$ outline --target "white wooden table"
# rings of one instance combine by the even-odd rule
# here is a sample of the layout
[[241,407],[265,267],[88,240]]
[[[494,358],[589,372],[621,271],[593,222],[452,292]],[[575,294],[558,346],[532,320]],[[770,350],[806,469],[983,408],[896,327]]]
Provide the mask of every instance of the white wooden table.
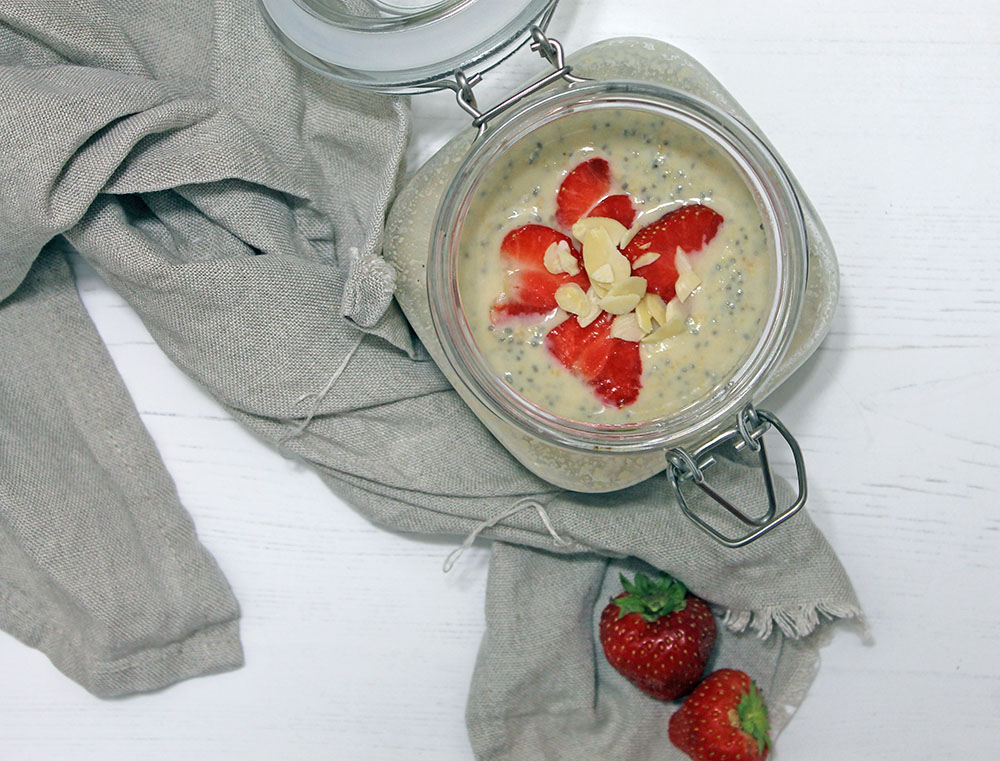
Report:
[[[641,34],[673,41],[707,65],[755,117],[810,193],[837,246],[843,278],[840,312],[824,347],[770,402],[800,438],[811,474],[810,512],[841,555],[869,615],[873,644],[846,630],[835,636],[810,695],[777,745],[777,759],[994,759],[1000,734],[1000,572],[1000,435],[1000,339],[1000,6],[988,0],[951,5],[927,0],[893,1],[661,3],[657,0],[563,0],[550,29],[570,50],[609,36]],[[480,636],[488,551],[475,546],[447,577],[439,569],[452,544],[430,537],[398,535],[375,528],[330,494],[312,473],[257,443],[165,359],[126,306],[87,270],[80,269],[79,287],[195,520],[202,540],[216,556],[241,601],[247,666],[235,672],[183,683],[154,695],[100,702],[58,673],[42,655],[0,635],[0,759],[312,759],[469,761],[463,718],[464,702]],[[411,167],[422,162],[466,121],[446,95],[417,99]],[[523,56],[481,86],[486,103],[524,77],[535,61]]]

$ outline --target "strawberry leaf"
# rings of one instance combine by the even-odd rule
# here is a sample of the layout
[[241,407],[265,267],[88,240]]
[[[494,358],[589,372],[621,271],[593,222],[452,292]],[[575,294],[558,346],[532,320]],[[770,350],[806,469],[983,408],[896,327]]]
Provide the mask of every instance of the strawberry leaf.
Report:
[[754,682],[750,682],[749,691],[743,694],[737,707],[737,712],[741,729],[752,737],[757,742],[758,753],[762,753],[765,747],[771,748],[771,742],[769,734],[769,727],[768,712],[760,691]]
[[619,608],[619,620],[631,613],[638,613],[645,621],[652,622],[671,613],[682,610],[686,607],[687,590],[684,584],[665,573],[654,580],[641,573],[637,573],[633,582],[629,582],[623,575],[619,576],[626,595],[615,598],[612,602]]

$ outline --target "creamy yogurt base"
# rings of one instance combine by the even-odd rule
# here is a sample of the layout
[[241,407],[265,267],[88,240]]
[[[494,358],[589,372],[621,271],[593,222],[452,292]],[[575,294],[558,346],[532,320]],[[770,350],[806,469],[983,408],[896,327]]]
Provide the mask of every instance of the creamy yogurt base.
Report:
[[[636,423],[664,418],[708,396],[727,383],[752,352],[764,328],[774,295],[773,256],[756,201],[729,158],[691,127],[639,109],[604,109],[573,114],[544,126],[510,148],[484,178],[463,224],[458,271],[462,308],[479,349],[489,365],[519,396],[560,417],[592,424]],[[588,385],[555,360],[544,345],[544,334],[565,319],[576,319],[558,309],[546,317],[524,318],[493,325],[489,309],[504,290],[506,273],[499,250],[507,232],[531,222],[560,229],[555,220],[557,190],[565,175],[581,162],[594,157],[607,159],[614,181],[610,193],[628,192],[639,213],[636,223],[647,224],[684,204],[705,203],[725,219],[711,243],[688,257],[702,284],[685,302],[690,312],[686,331],[657,344],[640,344],[642,387],[637,401],[622,408],[605,406]]]

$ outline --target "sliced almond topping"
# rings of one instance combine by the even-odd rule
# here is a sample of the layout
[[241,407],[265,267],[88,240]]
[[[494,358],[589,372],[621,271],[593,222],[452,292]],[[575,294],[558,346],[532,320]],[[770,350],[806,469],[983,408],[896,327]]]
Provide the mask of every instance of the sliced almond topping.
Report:
[[628,277],[616,283],[599,302],[602,308],[612,314],[621,315],[633,310],[644,296],[647,284],[645,278],[635,277]]
[[639,297],[630,294],[616,296],[608,295],[601,299],[600,304],[603,309],[611,314],[618,315],[623,315],[633,310],[639,301]]
[[586,294],[580,286],[574,283],[570,283],[559,286],[555,292],[555,300],[559,307],[565,311],[575,315],[578,315],[590,311],[591,303]]
[[577,320],[580,327],[586,327],[599,317],[603,311],[599,306],[595,306],[591,311],[577,316]]
[[643,303],[648,310],[652,319],[656,321],[659,325],[663,325],[667,320],[667,305],[659,295],[655,293],[647,293],[643,299]]
[[647,331],[643,330],[638,323],[636,317],[635,313],[628,313],[616,317],[612,323],[610,330],[610,337],[636,342],[640,341]]
[[666,304],[666,309],[664,325],[678,321],[684,325],[688,315],[688,310],[676,297]]
[[635,295],[640,299],[646,294],[647,282],[645,278],[635,276],[631,276],[616,282],[609,292],[610,296],[625,295]]
[[646,226],[641,220],[643,216],[640,212],[636,217],[631,228],[625,232],[618,245],[623,249],[629,245],[634,237]]
[[640,339],[642,343],[658,343],[678,335],[684,331],[683,323],[679,325],[671,324],[662,326],[653,331]]
[[619,252],[615,251],[617,255],[612,258],[610,263],[614,274],[614,282],[617,283],[631,276],[631,264],[627,258]]
[[648,265],[660,258],[660,254],[655,252],[648,252],[643,254],[633,261],[632,266],[632,271]]
[[693,271],[689,259],[681,248],[677,247],[675,254],[675,266],[679,274],[682,274]]
[[588,294],[593,293],[595,302],[601,298],[607,295],[610,288],[610,284],[608,285],[602,284],[592,280],[590,289],[588,290]]
[[686,301],[691,294],[700,287],[702,281],[693,271],[689,271],[680,275],[677,280],[675,286],[676,293],[681,302]]
[[[620,253],[605,229],[600,227],[595,227],[586,233],[583,242],[583,253],[584,267],[592,281],[596,279],[606,283],[614,282],[627,277],[631,274],[631,266],[627,258]],[[610,267],[612,276],[608,279],[606,271],[602,269],[605,265]],[[595,278],[596,273],[601,274]]]
[[624,225],[615,219],[603,217],[585,217],[577,221],[572,227],[572,234],[583,243],[588,232],[595,229],[602,229],[607,232],[612,244],[616,246],[620,245],[623,237],[628,232]]
[[652,329],[652,317],[650,313],[648,300],[650,296],[656,294],[647,294],[637,305],[634,313],[639,327],[643,329],[644,333],[649,333]]
[[614,273],[610,264],[603,264],[590,274],[591,280],[598,283],[605,284],[611,284],[614,280]]
[[559,274],[566,271],[563,267],[560,252],[564,250],[569,253],[569,244],[564,240],[560,240],[549,245],[544,254],[543,261],[545,267],[551,274]]
[[559,240],[549,245],[544,254],[543,261],[545,267],[550,273],[555,274],[567,273],[571,275],[577,275],[580,271],[579,262],[570,249],[569,243],[565,240]]
[[593,287],[586,292],[586,295],[589,306],[588,310],[578,315],[577,319],[580,326],[585,327],[598,318],[603,311],[598,303],[599,299]]
[[665,307],[665,318],[660,327],[650,333],[641,340],[645,343],[657,343],[685,332],[687,315],[686,310],[679,300],[674,298]]
[[558,254],[560,263],[563,271],[573,276],[577,275],[580,271],[580,267],[578,259],[572,254],[567,243],[564,248],[560,249]]

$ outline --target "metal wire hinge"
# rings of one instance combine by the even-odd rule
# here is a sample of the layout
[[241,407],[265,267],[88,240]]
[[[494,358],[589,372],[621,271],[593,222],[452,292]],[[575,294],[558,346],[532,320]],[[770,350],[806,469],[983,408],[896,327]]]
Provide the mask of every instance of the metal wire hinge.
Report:
[[482,75],[478,73],[469,78],[461,69],[455,72],[453,81],[444,81],[439,84],[454,91],[459,106],[473,117],[472,124],[478,129],[477,138],[483,135],[490,120],[520,101],[556,81],[561,79],[571,83],[588,81],[588,79],[571,74],[572,67],[566,64],[563,48],[559,41],[546,35],[538,25],[530,27],[531,42],[530,48],[551,64],[554,70],[545,75],[486,111],[480,110],[473,88],[483,80]]
[[[736,427],[725,431],[691,454],[680,447],[667,452],[667,474],[682,511],[701,529],[725,546],[733,548],[745,546],[792,517],[805,503],[807,495],[806,475],[801,451],[795,439],[775,415],[765,410],[757,410],[748,404],[739,415]],[[706,479],[704,471],[717,462],[715,454],[723,446],[728,446],[737,452],[748,450],[757,454],[768,505],[765,512],[756,518],[749,515],[713,488]],[[796,470],[798,493],[794,501],[779,513],[772,474],[763,436],[772,427],[779,432],[791,449]],[[692,510],[681,487],[688,482],[692,483],[739,521],[749,527],[747,532],[739,536],[727,536]]]

